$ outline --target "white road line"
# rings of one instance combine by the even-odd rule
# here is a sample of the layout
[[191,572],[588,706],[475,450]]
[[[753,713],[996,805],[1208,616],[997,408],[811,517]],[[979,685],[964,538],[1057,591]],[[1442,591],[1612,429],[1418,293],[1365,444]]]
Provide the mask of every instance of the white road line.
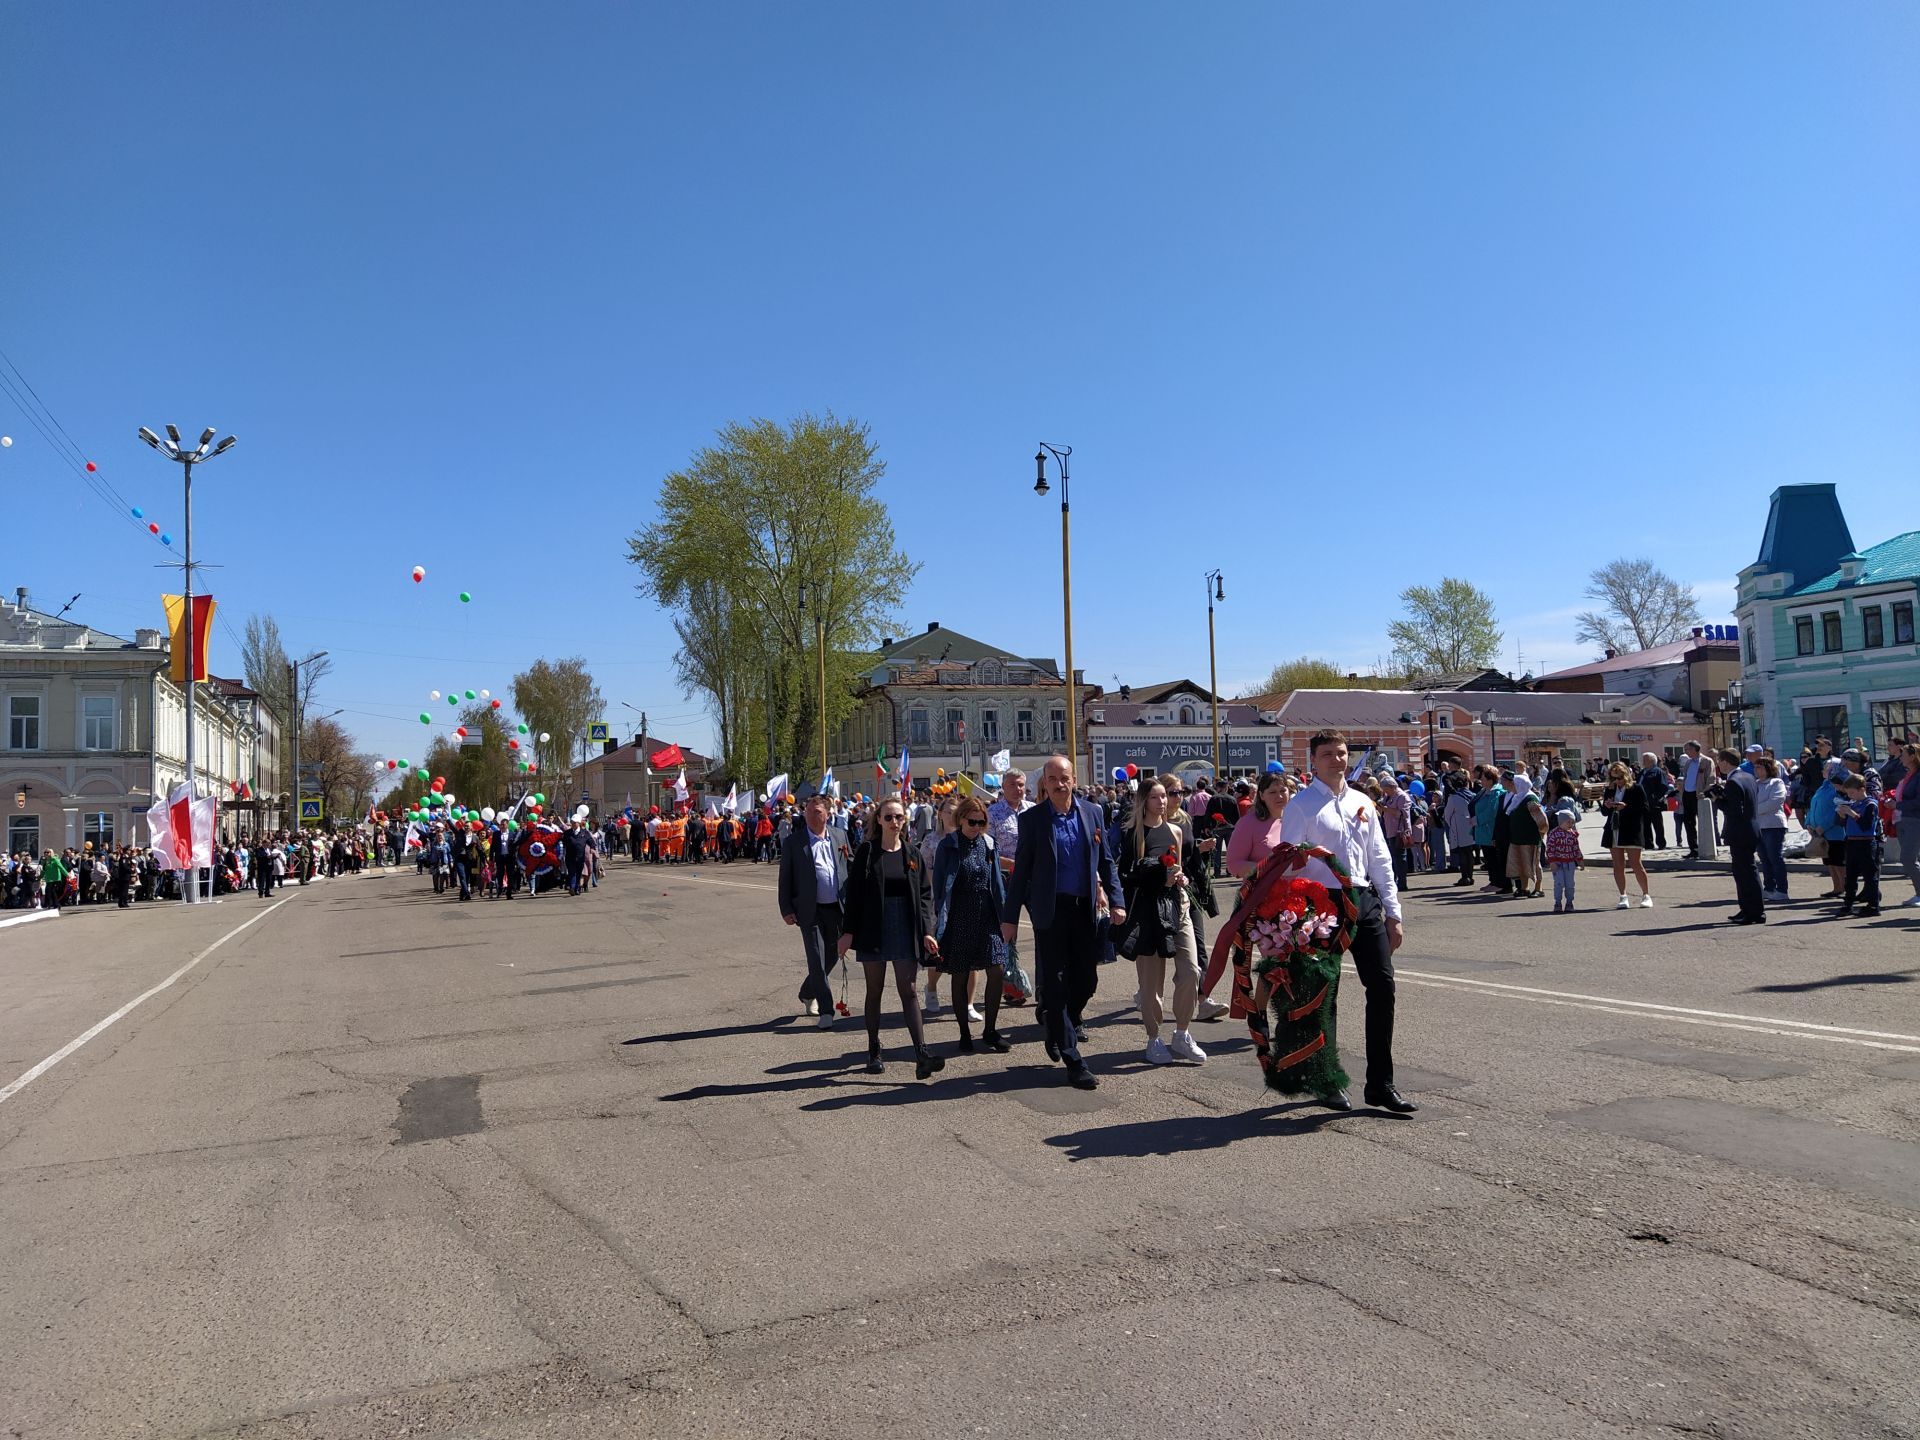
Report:
[[168,988],[220,947],[294,898],[290,895],[259,912],[218,939],[163,980],[95,1024],[53,1054],[39,1062],[0,1090],[0,1103],[4,1103],[28,1085],[149,999]]
[[675,875],[663,877],[663,881],[692,881],[702,884],[728,886],[732,888],[745,888],[772,894],[776,889],[775,884],[748,883],[695,875]]
[[1461,989],[1473,993],[1491,993],[1493,997],[1642,1018],[1811,1040],[1817,1040],[1906,1053],[1920,1053],[1920,1036],[1855,1029],[1819,1023],[1688,1008],[1572,992],[1564,992],[1422,972],[1396,969],[1396,977],[1428,987]]

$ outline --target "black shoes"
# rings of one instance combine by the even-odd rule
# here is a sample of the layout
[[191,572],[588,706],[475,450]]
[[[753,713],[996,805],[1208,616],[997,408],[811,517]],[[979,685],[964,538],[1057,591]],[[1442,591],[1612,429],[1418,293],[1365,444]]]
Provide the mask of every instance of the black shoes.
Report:
[[975,1045],[971,1032],[962,1030],[957,1046],[957,1053],[968,1054],[974,1053]]
[[1043,1030],[1043,1042],[1046,1055],[1049,1062],[1057,1062],[1060,1058],[1059,1049],[1049,1033]]
[[1741,926],[1761,924],[1766,923],[1764,915],[1754,916],[1737,913],[1729,917],[1727,923]]
[[1350,1111],[1354,1108],[1350,1098],[1344,1089],[1338,1089],[1323,1093],[1315,1097],[1317,1102],[1326,1108],[1341,1112]]
[[917,1054],[916,1074],[918,1079],[925,1080],[944,1069],[944,1059],[934,1055],[929,1051],[922,1049]]
[[1010,1052],[1012,1045],[995,1028],[984,1031],[980,1041],[986,1050],[997,1053],[1004,1054]]
[[884,1074],[886,1067],[879,1051],[875,1050],[870,1052],[865,1068],[866,1073],[876,1075]]
[[1090,1091],[1098,1088],[1098,1080],[1083,1063],[1069,1065],[1068,1071],[1068,1081],[1074,1088]]
[[1406,1099],[1391,1085],[1378,1087],[1369,1087],[1365,1093],[1365,1101],[1369,1107],[1386,1110],[1399,1114],[1415,1113],[1420,1108],[1417,1104]]

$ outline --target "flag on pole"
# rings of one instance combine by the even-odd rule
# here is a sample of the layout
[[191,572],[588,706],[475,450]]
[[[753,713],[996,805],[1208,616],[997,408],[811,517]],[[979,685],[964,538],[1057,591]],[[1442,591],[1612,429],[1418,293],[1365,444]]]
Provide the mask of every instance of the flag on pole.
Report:
[[989,761],[989,770],[994,774],[1003,775],[1010,770],[1012,759],[1010,748],[1004,748],[992,756]]
[[211,797],[195,799],[184,782],[172,789],[159,822],[150,822],[152,849],[164,868],[178,870],[214,866],[214,839],[217,826],[217,800]]
[[683,765],[672,789],[676,803],[684,803],[689,799],[689,792],[685,769]]
[[789,775],[784,772],[768,780],[766,798],[769,803],[775,803],[790,797],[791,791]]
[[724,813],[731,816],[737,813],[738,807],[738,794],[737,783],[732,783],[725,799],[722,803],[721,808]]
[[207,657],[215,605],[211,595],[194,595],[192,602],[192,630],[189,638],[186,600],[182,595],[162,595],[170,636],[171,677],[175,683],[184,683],[187,678],[186,668],[190,637],[194,666],[193,680],[204,682],[208,677]]
[[649,756],[649,767],[656,771],[663,771],[684,763],[684,754],[676,744],[671,744]]
[[838,785],[834,777],[834,771],[830,765],[821,779],[819,789],[821,794],[838,798]]
[[903,746],[896,775],[899,790],[904,795],[910,787],[911,780],[910,753],[909,749]]

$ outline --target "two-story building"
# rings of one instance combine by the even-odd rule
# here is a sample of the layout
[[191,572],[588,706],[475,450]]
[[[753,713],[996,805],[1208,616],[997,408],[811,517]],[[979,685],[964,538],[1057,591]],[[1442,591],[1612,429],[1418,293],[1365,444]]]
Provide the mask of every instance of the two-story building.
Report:
[[[1022,657],[933,623],[907,640],[885,640],[850,713],[829,736],[829,759],[843,788],[870,791],[876,756],[884,746],[889,774],[903,751],[909,754],[915,779],[928,780],[937,769],[980,774],[985,760],[1004,748],[1011,751],[1013,766],[1030,772],[1067,744],[1066,687],[1057,662],[1049,658]],[[1077,754],[1087,756],[1089,709],[1104,693],[1078,673]]]
[[1617,652],[1609,649],[1601,660],[1544,674],[1532,683],[1535,690],[1564,693],[1607,693],[1649,695],[1704,717],[1714,715],[1730,684],[1740,674],[1738,626],[1695,626],[1689,638],[1639,651]]
[[1739,572],[1736,609],[1742,632],[1741,692],[1732,699],[1747,731],[1788,756],[1824,735],[1839,749],[1857,738],[1879,762],[1898,738],[1920,733],[1920,655],[1914,629],[1916,602],[1920,602],[1920,531],[1904,532],[1863,551],[1857,550],[1833,483],[1787,485],[1774,490],[1758,559]]
[[[170,679],[167,637],[159,629],[140,629],[132,641],[34,609],[22,588],[13,602],[0,602],[0,802],[7,817],[5,838],[8,851],[149,842],[146,813],[185,777],[186,693]],[[235,705],[215,682],[199,689],[195,709],[196,770],[201,792],[231,804],[236,782],[254,783],[263,762],[263,733],[250,712],[251,702]],[[237,828],[224,812],[221,827],[231,833]]]
[[1188,780],[1215,774],[1214,715],[1218,710],[1220,771],[1231,778],[1264,772],[1268,762],[1279,759],[1279,731],[1254,702],[1224,700],[1190,679],[1143,686],[1121,686],[1117,695],[1105,695],[1090,703],[1087,732],[1092,780],[1109,779],[1115,769],[1131,764],[1145,774],[1179,773]]

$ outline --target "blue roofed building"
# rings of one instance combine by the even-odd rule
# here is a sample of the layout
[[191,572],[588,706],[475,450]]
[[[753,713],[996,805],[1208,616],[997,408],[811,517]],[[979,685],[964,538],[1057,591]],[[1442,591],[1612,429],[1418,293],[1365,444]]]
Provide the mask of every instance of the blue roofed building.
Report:
[[1920,598],[1920,530],[1900,534],[1864,549],[1857,548],[1832,483],[1788,485],[1774,490],[1758,559],[1739,572],[1736,608],[1741,634],[1741,687],[1729,698],[1748,734],[1790,757],[1823,735],[1839,750],[1856,738],[1869,747],[1875,764],[1885,759],[1892,744],[1907,734],[1920,735],[1920,652],[1915,643],[1915,607]]

